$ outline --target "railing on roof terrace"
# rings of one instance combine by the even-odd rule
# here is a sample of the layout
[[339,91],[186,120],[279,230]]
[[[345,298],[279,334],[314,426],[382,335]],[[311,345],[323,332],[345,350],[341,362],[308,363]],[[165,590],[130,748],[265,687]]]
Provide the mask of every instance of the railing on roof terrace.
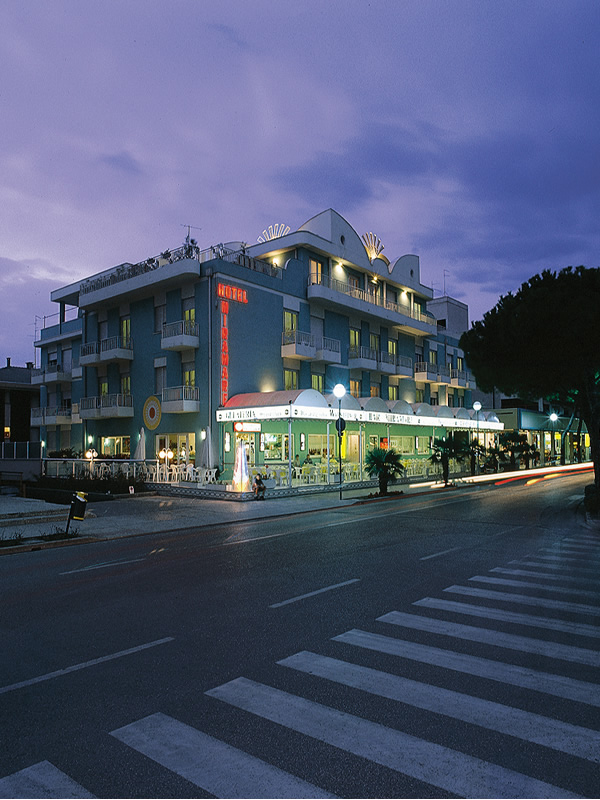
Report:
[[349,296],[403,315],[416,320],[424,322],[431,325],[437,325],[434,316],[418,308],[411,309],[409,306],[386,300],[376,292],[368,291],[351,285],[343,281],[321,275],[311,274],[308,279],[308,286],[317,284]]
[[88,293],[109,287],[134,277],[154,271],[174,262],[185,259],[192,259],[203,262],[217,258],[278,278],[282,278],[282,270],[271,263],[249,256],[242,250],[230,250],[221,244],[212,246],[202,251],[195,245],[185,244],[173,250],[166,250],[162,254],[134,264],[126,262],[116,267],[106,275],[84,281],[80,285],[80,294],[84,295]]

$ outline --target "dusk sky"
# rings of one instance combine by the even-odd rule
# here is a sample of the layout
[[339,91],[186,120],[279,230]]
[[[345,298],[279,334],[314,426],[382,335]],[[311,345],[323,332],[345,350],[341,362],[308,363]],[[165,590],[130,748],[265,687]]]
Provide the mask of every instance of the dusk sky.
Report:
[[536,272],[572,265],[599,266],[600,158],[600,2],[571,1],[294,0],[2,0],[0,7],[0,285],[2,292],[0,365],[34,360],[35,320],[59,310],[49,299],[50,290],[126,261],[136,262],[182,243],[188,223],[201,248],[234,239],[253,243],[268,224],[284,223],[294,229],[319,212],[332,206],[361,234],[371,231],[380,238],[391,261],[407,252],[420,255],[422,283],[469,303],[471,322]]

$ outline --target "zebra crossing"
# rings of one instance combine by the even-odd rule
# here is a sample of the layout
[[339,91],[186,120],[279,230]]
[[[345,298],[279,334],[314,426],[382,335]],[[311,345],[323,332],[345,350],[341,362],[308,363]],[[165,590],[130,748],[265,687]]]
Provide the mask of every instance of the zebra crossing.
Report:
[[[435,796],[538,798],[596,796],[600,778],[600,719],[590,712],[600,706],[600,681],[572,677],[582,667],[586,677],[600,666],[600,654],[596,641],[600,636],[600,591],[595,583],[600,555],[600,538],[583,532],[464,582],[444,588],[440,597],[422,597],[408,610],[391,610],[374,619],[370,630],[350,629],[336,635],[322,647],[327,653],[302,650],[277,661],[279,680],[266,683],[242,676],[206,691],[201,698],[217,716],[224,709],[243,716],[245,726],[273,726],[273,736],[284,730],[319,748],[330,748],[356,763],[356,776],[365,761],[424,787]],[[108,732],[128,752],[135,751],[215,797],[308,798],[335,797],[340,789],[322,767],[319,780],[312,783],[310,769],[298,770],[296,760],[282,768],[282,759],[267,751],[252,754],[159,711]],[[47,760],[0,779],[0,797],[93,797],[89,790]],[[551,697],[564,704],[556,718],[546,713]],[[556,759],[566,768],[553,773],[546,766]],[[515,739],[525,757],[512,761]],[[365,786],[355,785],[356,796],[368,796]],[[491,743],[479,750],[478,739]],[[569,772],[576,776],[565,785]]]

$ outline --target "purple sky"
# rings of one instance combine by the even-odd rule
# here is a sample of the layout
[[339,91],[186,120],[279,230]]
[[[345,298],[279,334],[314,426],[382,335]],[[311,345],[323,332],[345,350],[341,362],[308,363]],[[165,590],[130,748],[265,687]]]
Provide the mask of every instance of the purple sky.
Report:
[[32,361],[36,317],[56,312],[49,290],[126,261],[135,262],[180,244],[190,223],[201,247],[234,239],[253,243],[267,225],[282,222],[294,229],[320,211],[332,206],[361,234],[370,230],[380,237],[390,260],[409,252],[420,254],[422,282],[469,303],[471,320],[477,319],[505,293],[539,271],[573,265],[599,266],[600,131],[600,2],[475,0],[370,0],[2,0],[0,7],[0,279],[0,365]]

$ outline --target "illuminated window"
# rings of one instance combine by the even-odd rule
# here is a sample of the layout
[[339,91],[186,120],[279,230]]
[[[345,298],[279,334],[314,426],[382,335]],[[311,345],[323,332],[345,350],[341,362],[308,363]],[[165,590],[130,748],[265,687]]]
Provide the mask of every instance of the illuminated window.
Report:
[[130,457],[130,436],[117,436],[115,437],[102,437],[100,451],[101,455],[114,457],[123,456]]
[[128,347],[130,342],[131,334],[131,320],[129,316],[125,317],[122,317],[120,325],[121,329],[121,342],[123,346]]
[[284,369],[284,390],[296,390],[298,387],[298,371],[288,369]]
[[314,259],[310,259],[309,264],[310,278],[311,284],[322,284],[322,277],[323,267],[322,263]]
[[191,325],[195,324],[195,302],[194,298],[187,298],[182,301],[183,318],[185,322]]
[[402,455],[407,455],[414,454],[415,448],[415,438],[411,436],[400,436],[398,437],[391,437],[391,447]]
[[392,385],[390,384],[388,388],[388,399],[393,401],[397,401],[398,399],[398,386],[396,385]]
[[120,380],[121,394],[126,395],[131,395],[131,377],[128,373],[126,374],[122,374]]
[[360,329],[351,327],[349,330],[349,338],[350,348],[360,348]]
[[438,362],[437,357],[437,351],[435,350],[430,350],[429,353],[429,363],[433,365],[437,365]]
[[356,380],[350,379],[349,383],[350,387],[350,395],[357,398],[360,397],[360,381]]
[[100,377],[98,380],[98,391],[100,396],[106,396],[109,392],[109,388],[108,381],[107,377]]
[[397,340],[393,340],[392,339],[388,340],[388,353],[393,356],[395,357],[397,354]]
[[416,388],[415,393],[415,401],[416,403],[420,403],[424,402],[424,389]]
[[182,371],[183,386],[194,387],[195,385],[195,368],[184,365]]
[[298,314],[299,313],[287,310],[284,310],[284,331],[287,332],[296,331],[298,328]]
[[380,336],[371,332],[369,340],[371,349],[379,353],[380,345]]
[[373,397],[380,397],[381,391],[380,385],[378,384],[371,384],[370,389],[370,396]]
[[311,379],[312,390],[313,389],[322,393],[324,389],[324,375],[320,374],[312,374]]
[[464,371],[464,358],[460,356],[457,356],[457,369],[463,371]]

